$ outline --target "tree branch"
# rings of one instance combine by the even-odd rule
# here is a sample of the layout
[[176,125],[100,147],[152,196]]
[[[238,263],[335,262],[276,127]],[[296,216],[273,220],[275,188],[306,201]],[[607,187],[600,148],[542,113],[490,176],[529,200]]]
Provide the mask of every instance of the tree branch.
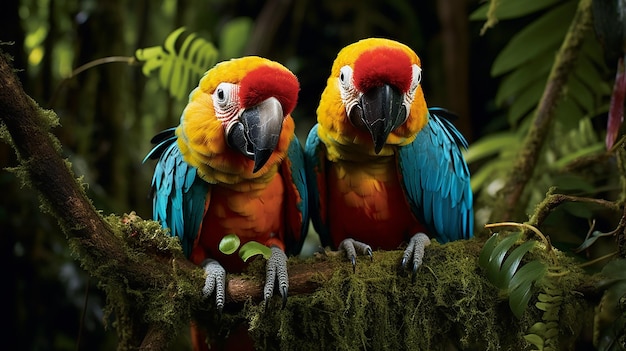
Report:
[[515,164],[509,173],[504,186],[499,195],[501,206],[495,206],[490,222],[498,222],[518,219],[514,209],[519,208],[519,201],[526,184],[532,176],[544,142],[551,129],[556,108],[563,97],[568,79],[575,66],[576,61],[587,31],[591,25],[591,0],[580,0],[577,11],[573,19],[566,36],[556,57],[544,91],[535,113],[535,116]]

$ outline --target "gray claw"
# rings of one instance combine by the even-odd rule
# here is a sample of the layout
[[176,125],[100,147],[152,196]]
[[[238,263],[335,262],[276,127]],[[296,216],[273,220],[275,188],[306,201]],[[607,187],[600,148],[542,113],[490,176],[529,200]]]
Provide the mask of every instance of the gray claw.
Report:
[[225,277],[226,273],[224,269],[217,260],[208,259],[202,262],[202,266],[206,274],[206,280],[202,291],[204,298],[208,298],[215,290],[216,300],[216,306],[220,315],[223,309],[225,300]]
[[287,257],[281,249],[273,245],[271,248],[272,253],[266,264],[266,280],[264,288],[264,294],[265,306],[267,306],[269,300],[273,295],[275,281],[278,282],[279,291],[282,297],[282,306],[284,307],[286,304],[288,292],[288,288]]
[[368,255],[372,261],[373,259],[373,252],[370,246],[362,242],[350,238],[346,238],[339,244],[338,251],[345,251],[348,258],[351,262],[353,267],[353,273],[356,269],[356,262],[357,252],[363,255]]
[[412,269],[412,282],[415,282],[416,277],[417,273],[417,269],[421,266],[426,246],[430,245],[430,240],[426,234],[422,233],[416,233],[410,240],[408,245],[403,254],[401,265],[403,268],[407,268],[407,264],[410,260],[413,262]]

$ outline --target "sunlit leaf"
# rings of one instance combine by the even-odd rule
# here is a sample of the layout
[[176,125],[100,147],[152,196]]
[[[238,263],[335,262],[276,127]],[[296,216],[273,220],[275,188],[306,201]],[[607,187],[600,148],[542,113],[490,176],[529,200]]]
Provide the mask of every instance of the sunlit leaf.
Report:
[[202,75],[216,63],[218,54],[213,44],[193,33],[187,33],[185,28],[181,27],[171,33],[165,40],[163,45],[135,50],[135,56],[143,65],[142,72],[148,77],[154,70],[158,70],[159,82],[163,88],[167,89],[172,96],[180,100],[184,99],[196,85]]
[[239,247],[240,245],[240,240],[238,236],[234,234],[230,234],[225,236],[224,236],[220,242],[218,247],[220,251],[221,252],[227,255],[233,254]]
[[510,159],[497,159],[486,164],[480,167],[476,172],[471,175],[470,184],[473,191],[476,192],[491,181],[504,174],[510,168],[512,163]]
[[544,341],[542,337],[536,334],[528,334],[523,336],[526,341],[535,346],[539,350],[543,350],[544,345]]
[[512,132],[500,132],[498,133],[490,134],[471,144],[464,156],[467,163],[471,163],[476,161],[493,155],[501,151],[502,149],[518,142],[517,136]]
[[239,251],[239,255],[244,262],[246,262],[252,257],[256,255],[261,255],[267,259],[271,256],[271,249],[263,244],[253,241],[249,241],[242,246]]

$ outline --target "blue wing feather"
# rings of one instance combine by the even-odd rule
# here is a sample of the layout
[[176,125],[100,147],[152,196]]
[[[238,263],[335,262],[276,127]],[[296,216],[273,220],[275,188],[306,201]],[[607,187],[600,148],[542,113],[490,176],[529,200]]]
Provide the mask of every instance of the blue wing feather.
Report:
[[444,117],[448,117],[449,113],[443,109],[431,108],[428,122],[411,144],[399,148],[398,160],[403,184],[414,215],[424,224],[438,241],[443,242],[460,239],[466,239],[473,236],[473,197],[470,185],[470,173],[462,154],[462,149],[468,146],[467,142],[453,124]]
[[318,135],[318,124],[315,124],[310,131],[307,138],[304,150],[307,181],[309,189],[309,205],[311,213],[311,220],[316,231],[319,234],[321,243],[324,246],[332,245],[331,237],[328,228],[327,223],[324,222],[325,218],[325,209],[320,199],[325,198],[325,170],[326,150]]
[[180,239],[184,254],[189,257],[199,230],[205,210],[205,206],[210,185],[197,176],[195,168],[189,165],[184,161],[176,142],[176,137],[172,135],[164,138],[149,152],[144,161],[150,158],[159,158],[154,171],[152,183],[153,191],[153,219],[160,222],[163,227],[170,229],[170,235],[175,236]]
[[[290,228],[296,232],[299,230],[299,237],[295,239],[289,236],[285,236],[285,242],[287,254],[292,255],[299,254],[308,231],[309,215],[309,196],[305,168],[305,163],[303,149],[297,137],[294,136],[289,146],[287,153],[288,162],[283,162],[283,175],[288,174],[287,180],[292,180],[294,187],[286,186],[287,192],[295,190],[298,194],[288,194],[287,201],[292,203],[287,203],[287,216],[291,218],[298,215],[303,219],[299,224],[299,228]],[[296,213],[290,212],[295,209]]]

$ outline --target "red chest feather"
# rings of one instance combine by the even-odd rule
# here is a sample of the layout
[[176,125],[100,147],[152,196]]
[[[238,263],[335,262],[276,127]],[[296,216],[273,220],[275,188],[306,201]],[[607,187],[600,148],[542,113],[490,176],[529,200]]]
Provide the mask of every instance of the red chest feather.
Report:
[[362,168],[356,169],[336,164],[331,165],[328,180],[328,199],[329,227],[335,247],[345,238],[350,238],[367,243],[374,249],[382,249],[389,250],[396,249],[416,232],[425,231],[412,214],[397,175],[392,171],[394,165],[391,163],[380,168]]
[[213,258],[219,261],[226,270],[230,272],[241,270],[245,265],[237,254],[225,255],[218,250],[219,243],[224,236],[230,234],[238,234],[242,244],[249,241],[256,241],[266,245],[273,238],[283,238],[282,230],[284,221],[284,185],[281,177],[277,174],[265,188],[246,191],[240,191],[218,186],[214,186],[211,191],[210,202],[202,224],[199,239],[192,252],[191,260],[197,264],[206,258]]

